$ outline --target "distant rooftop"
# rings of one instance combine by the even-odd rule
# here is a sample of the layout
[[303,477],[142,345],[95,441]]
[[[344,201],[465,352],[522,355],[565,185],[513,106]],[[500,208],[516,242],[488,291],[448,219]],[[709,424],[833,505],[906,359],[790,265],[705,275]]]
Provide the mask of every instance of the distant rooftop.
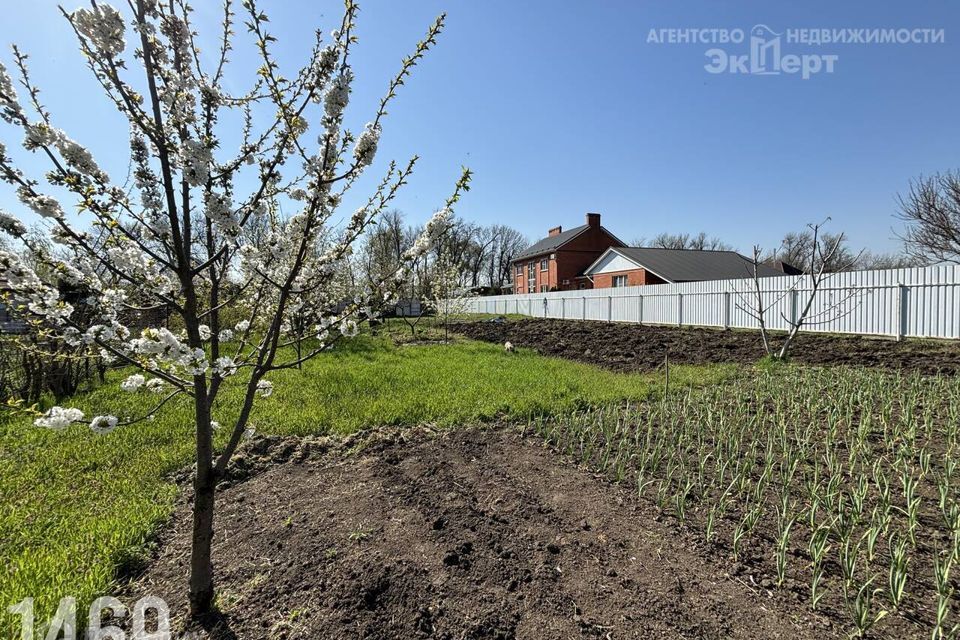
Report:
[[[747,278],[753,276],[753,266],[751,260],[735,251],[721,251],[635,247],[620,247],[611,249],[654,274],[669,282],[687,282]],[[758,272],[761,277],[783,276],[782,272],[761,263],[758,267]],[[585,272],[590,273],[593,265]]]
[[578,227],[561,232],[555,235],[543,238],[515,256],[514,260],[518,260],[535,256],[551,252],[565,244],[588,229],[590,226],[585,224]]

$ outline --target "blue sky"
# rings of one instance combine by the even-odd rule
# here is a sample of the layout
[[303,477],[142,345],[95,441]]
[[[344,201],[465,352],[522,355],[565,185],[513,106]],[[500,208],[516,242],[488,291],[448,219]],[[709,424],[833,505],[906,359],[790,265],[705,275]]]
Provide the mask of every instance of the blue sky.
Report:
[[[391,73],[438,13],[448,11],[448,28],[390,109],[375,169],[417,153],[422,157],[418,170],[395,204],[413,221],[424,221],[444,199],[464,164],[475,171],[474,185],[457,212],[473,222],[512,224],[534,240],[554,225],[581,225],[585,211],[601,211],[605,225],[622,238],[704,230],[746,250],[755,242],[774,247],[785,232],[832,215],[832,231],[847,230],[853,244],[881,251],[896,249],[896,197],[916,175],[959,168],[960,3],[924,0],[908,2],[803,2],[687,0],[680,2],[449,0],[362,0],[354,65],[358,78],[349,115],[355,127],[369,119]],[[32,72],[58,125],[91,149],[114,177],[126,173],[126,126],[97,94],[94,86],[54,1],[7,2],[0,43],[16,42],[32,55]],[[722,45],[731,53],[746,53],[747,45],[647,43],[650,29],[691,28],[748,29],[764,23],[776,32],[805,28],[943,28],[944,44],[845,44],[814,46],[784,44],[785,53],[838,55],[835,70],[803,80],[796,75],[765,76],[706,73],[706,49]],[[340,3],[323,0],[259,0],[280,40],[279,59],[291,72],[309,48],[314,26],[328,32],[338,23]],[[195,0],[199,27],[216,28],[216,1]],[[242,32],[233,77],[253,65]],[[0,184],[0,207],[23,214],[13,194]],[[0,122],[0,139],[12,146],[20,137]]]

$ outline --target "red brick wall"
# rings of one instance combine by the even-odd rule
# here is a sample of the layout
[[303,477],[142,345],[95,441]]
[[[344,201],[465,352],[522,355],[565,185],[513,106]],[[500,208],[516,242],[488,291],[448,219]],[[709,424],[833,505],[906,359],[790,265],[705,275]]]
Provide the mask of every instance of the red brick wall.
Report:
[[654,284],[664,284],[662,279],[642,268],[637,269],[599,274],[593,277],[594,284],[594,288],[612,288],[613,276],[620,275],[627,275],[627,286],[638,286]]
[[525,260],[521,262],[523,268],[522,275],[516,275],[516,264],[514,264],[514,275],[515,293],[539,293],[542,285],[547,285],[550,290],[555,289],[557,281],[557,268],[556,261],[548,259],[548,269],[544,271],[540,267],[540,261],[550,254],[546,254],[543,256],[538,256],[532,260],[533,264],[532,266],[536,282],[534,290],[530,292],[527,291],[527,287],[531,260]]
[[[554,253],[556,259],[549,259],[549,272],[541,272],[539,268],[539,260],[550,255],[537,256],[534,260],[537,281],[535,291],[527,292],[527,265],[529,260],[520,261],[524,267],[522,276],[517,276],[514,271],[515,293],[539,293],[541,285],[546,284],[550,290],[573,290],[579,287],[576,278],[610,246],[620,247],[624,245],[599,227],[592,227],[575,238]],[[564,280],[568,281],[565,285]]]

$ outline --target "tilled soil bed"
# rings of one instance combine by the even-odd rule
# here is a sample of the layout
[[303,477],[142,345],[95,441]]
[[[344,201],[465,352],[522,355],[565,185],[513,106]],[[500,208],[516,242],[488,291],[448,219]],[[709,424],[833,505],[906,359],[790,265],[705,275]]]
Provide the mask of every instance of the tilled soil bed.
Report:
[[[647,325],[544,319],[524,319],[520,320],[463,322],[452,325],[452,330],[470,338],[497,343],[511,342],[514,346],[532,348],[544,355],[556,356],[620,370],[650,370],[662,365],[666,356],[674,364],[754,363],[764,355],[759,333],[750,331],[727,331],[704,328],[683,328]],[[881,367],[926,373],[955,374],[960,371],[960,342],[911,339],[899,342],[890,339],[820,334],[799,334],[792,345],[791,358],[797,362],[816,365],[844,364]],[[783,337],[775,334],[774,341],[779,342]]]
[[[732,575],[728,560],[659,516],[651,505],[562,459],[534,436],[523,436],[513,426],[394,436],[363,446],[357,454],[322,446],[311,449],[277,440],[265,448],[282,448],[285,460],[223,490],[219,497],[214,549],[222,619],[202,633],[215,638],[655,638],[818,638],[839,636],[843,623],[812,613],[797,597],[761,587],[749,574]],[[184,590],[189,562],[189,513],[185,505],[178,510],[154,562],[130,588],[131,595],[154,594],[166,598],[175,613],[185,611]]]

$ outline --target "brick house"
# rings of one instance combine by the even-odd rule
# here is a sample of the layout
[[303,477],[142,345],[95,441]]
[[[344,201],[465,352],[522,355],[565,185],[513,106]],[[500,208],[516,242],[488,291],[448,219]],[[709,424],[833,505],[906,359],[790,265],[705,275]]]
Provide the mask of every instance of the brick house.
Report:
[[[610,247],[584,270],[584,275],[591,279],[594,288],[604,288],[701,281],[749,278],[753,276],[753,265],[749,258],[732,251],[721,251],[626,247]],[[762,264],[757,269],[761,277],[783,276],[783,272]]]
[[610,247],[622,247],[626,245],[601,225],[599,213],[586,213],[586,224],[566,231],[559,226],[549,230],[549,235],[530,246],[513,259],[513,292],[518,294],[592,288],[591,282],[584,274],[584,270],[593,263]]

